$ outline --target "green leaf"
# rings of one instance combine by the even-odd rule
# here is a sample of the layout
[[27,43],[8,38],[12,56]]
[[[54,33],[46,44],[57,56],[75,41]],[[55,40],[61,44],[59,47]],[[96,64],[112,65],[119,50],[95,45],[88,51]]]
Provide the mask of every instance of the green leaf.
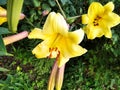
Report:
[[48,1],[51,6],[54,7],[56,4],[57,3],[53,0],[50,0]]
[[51,11],[51,9],[49,5],[47,4],[42,4],[42,9],[45,10]]
[[0,36],[2,34],[6,34],[11,33],[7,28],[1,27],[0,28]]
[[71,1],[69,0],[61,0],[61,1],[64,6],[67,2],[67,4],[71,4]]
[[35,7],[39,7],[41,3],[42,2],[40,2],[37,0],[32,0]]
[[5,5],[7,1],[8,0],[0,0],[0,5]]
[[12,54],[7,53],[6,47],[5,47],[1,34],[0,36],[0,56],[12,56]]
[[5,71],[10,71],[8,69],[0,67],[0,71],[4,72]]

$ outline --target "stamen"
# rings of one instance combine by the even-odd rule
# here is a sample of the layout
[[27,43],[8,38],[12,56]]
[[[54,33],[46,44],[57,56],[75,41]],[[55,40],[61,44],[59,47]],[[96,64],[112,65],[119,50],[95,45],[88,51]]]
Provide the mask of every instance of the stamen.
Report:
[[51,48],[49,48],[49,52],[51,52]]
[[59,56],[60,52],[57,47],[53,48],[49,48],[49,50],[50,54],[49,54],[48,58],[57,58]]
[[60,51],[58,51],[58,53],[57,57],[61,56],[60,55]]
[[55,50],[56,51],[59,49],[56,47]]
[[102,17],[98,16],[94,19],[93,24],[95,26],[99,26],[99,21],[101,18]]

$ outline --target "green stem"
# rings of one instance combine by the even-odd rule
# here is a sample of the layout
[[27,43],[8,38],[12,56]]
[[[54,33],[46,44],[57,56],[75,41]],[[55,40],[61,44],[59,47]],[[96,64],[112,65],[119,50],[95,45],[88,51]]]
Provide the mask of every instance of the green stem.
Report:
[[29,20],[26,16],[25,19],[27,20],[28,24],[29,24],[33,27],[35,27]]
[[58,0],[55,0],[58,5],[61,12],[64,18],[66,18],[66,16],[59,3]]
[[75,19],[81,17],[81,15],[77,15],[79,16],[75,16],[68,18],[71,19]]

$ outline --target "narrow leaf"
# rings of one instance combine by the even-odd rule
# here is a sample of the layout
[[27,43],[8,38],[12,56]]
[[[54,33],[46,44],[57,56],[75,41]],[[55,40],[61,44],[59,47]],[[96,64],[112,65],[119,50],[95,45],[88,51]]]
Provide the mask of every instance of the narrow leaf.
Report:
[[5,47],[1,34],[0,37],[0,56],[6,56],[4,55],[8,56],[12,56],[12,54],[7,53],[6,47]]
[[1,67],[0,66],[0,71],[4,72],[5,71],[10,71],[8,69]]

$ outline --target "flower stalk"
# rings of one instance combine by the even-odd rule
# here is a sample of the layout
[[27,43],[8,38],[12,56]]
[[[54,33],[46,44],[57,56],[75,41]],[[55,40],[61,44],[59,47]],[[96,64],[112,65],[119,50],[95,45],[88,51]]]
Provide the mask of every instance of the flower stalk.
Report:
[[55,0],[58,5],[59,8],[64,18],[66,18],[66,16],[62,8],[61,7],[61,6],[58,1],[59,0]]

